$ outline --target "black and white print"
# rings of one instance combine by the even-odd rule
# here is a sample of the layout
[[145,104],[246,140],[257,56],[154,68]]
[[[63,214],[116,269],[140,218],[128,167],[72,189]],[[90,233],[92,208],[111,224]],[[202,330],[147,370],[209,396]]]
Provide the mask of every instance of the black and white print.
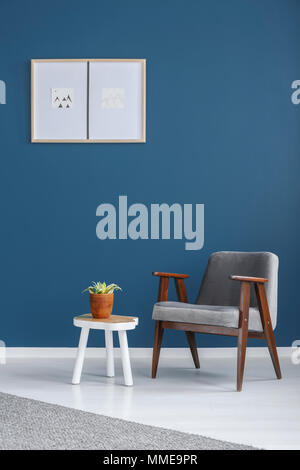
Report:
[[102,88],[101,104],[102,108],[111,109],[120,109],[124,108],[125,91],[124,88]]
[[52,88],[51,90],[52,102],[52,107],[57,109],[59,110],[66,109],[70,109],[73,107],[74,99],[74,89],[72,88]]

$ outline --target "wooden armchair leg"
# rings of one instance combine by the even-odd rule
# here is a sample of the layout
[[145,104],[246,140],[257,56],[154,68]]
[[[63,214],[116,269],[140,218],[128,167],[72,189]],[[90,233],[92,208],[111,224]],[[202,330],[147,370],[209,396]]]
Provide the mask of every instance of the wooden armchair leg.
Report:
[[249,308],[250,304],[250,283],[242,282],[241,290],[240,311],[239,323],[238,340],[238,348],[237,371],[237,392],[242,390],[245,362],[248,333]]
[[259,309],[262,323],[265,337],[268,347],[277,378],[280,379],[282,378],[279,360],[277,352],[276,346],[270,314],[266,295],[265,288],[263,284],[256,284],[255,287]]
[[157,370],[159,359],[162,340],[164,330],[161,325],[161,321],[156,321],[155,323],[155,327],[154,342],[153,348],[152,369],[152,378],[156,378]]
[[186,335],[189,345],[194,363],[195,366],[198,370],[200,367],[200,363],[198,355],[197,346],[196,342],[195,333],[187,331],[186,330]]
[[279,360],[277,352],[275,340],[273,331],[272,327],[267,327],[264,332],[269,351],[275,371],[277,378],[280,379],[282,378]]
[[238,350],[237,371],[237,390],[239,393],[242,389],[243,380],[245,363],[246,351],[247,344],[248,330],[248,325],[245,326],[239,329],[238,340]]

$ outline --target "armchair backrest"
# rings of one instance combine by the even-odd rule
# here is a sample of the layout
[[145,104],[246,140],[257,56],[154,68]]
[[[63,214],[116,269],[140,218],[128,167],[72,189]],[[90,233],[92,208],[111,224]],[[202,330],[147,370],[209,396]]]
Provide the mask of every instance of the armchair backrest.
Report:
[[[273,328],[275,328],[277,319],[277,300],[278,268],[279,262],[278,258],[275,254],[268,252],[216,252],[210,256],[197,299],[195,304],[206,305],[239,306],[240,296],[240,282],[230,280],[229,275],[240,275],[258,277],[263,277],[268,279],[268,283],[265,284],[267,297]],[[257,307],[256,295],[253,287],[251,287],[250,307]]]

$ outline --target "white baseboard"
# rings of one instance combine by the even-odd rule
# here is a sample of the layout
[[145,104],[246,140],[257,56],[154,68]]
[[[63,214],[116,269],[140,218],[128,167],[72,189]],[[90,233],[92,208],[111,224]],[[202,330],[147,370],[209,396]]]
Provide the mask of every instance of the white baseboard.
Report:
[[[76,356],[77,348],[47,348],[29,347],[25,348],[21,347],[7,347],[5,351],[7,359],[12,358],[37,358],[75,358]],[[237,352],[236,348],[198,348],[199,356],[205,358],[227,358],[236,357]],[[162,348],[161,353],[161,358],[183,358],[190,357],[190,350],[187,348]],[[152,348],[130,348],[130,354],[132,358],[152,358]],[[247,347],[247,357],[267,357],[269,354],[267,347]],[[86,357],[91,358],[105,357],[105,348],[86,348]],[[291,357],[291,347],[279,347],[277,349],[280,357]],[[119,348],[115,348],[115,353],[116,357],[120,357],[120,352]]]

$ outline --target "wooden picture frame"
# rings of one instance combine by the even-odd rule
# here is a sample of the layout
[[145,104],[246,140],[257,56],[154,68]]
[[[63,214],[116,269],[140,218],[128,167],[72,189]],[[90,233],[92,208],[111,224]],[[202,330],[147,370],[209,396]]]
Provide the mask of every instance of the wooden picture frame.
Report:
[[[146,143],[146,59],[31,59],[31,143]],[[124,112],[132,109],[131,114],[131,126],[128,133],[132,134],[128,138],[123,135],[118,138],[112,137],[113,131],[110,130],[108,138],[98,137],[96,129],[95,120],[99,114],[100,103],[93,104],[90,94],[93,78],[102,69],[112,70],[111,66],[116,68],[117,83],[122,83],[122,79],[119,80],[120,72],[123,68],[128,85],[131,89],[129,95],[134,97],[130,106],[125,106],[121,96],[109,97],[107,102],[103,96],[103,89],[113,94],[115,90],[125,92],[124,88],[102,88],[102,107],[119,108],[127,108],[124,110],[107,110],[110,115],[110,126],[119,121],[119,128],[116,133],[124,134],[123,125],[129,120],[124,118]],[[65,85],[64,79],[54,80],[50,85],[49,71],[54,69],[56,63],[62,74],[66,73],[71,79],[77,81],[75,86],[80,87],[79,93],[75,93],[75,103],[76,113],[73,109],[70,114],[75,123],[68,126],[68,136],[64,139],[62,127],[59,122],[62,115],[57,114],[52,108],[57,108],[54,103],[54,96],[62,109],[62,95],[56,96],[62,90],[73,90],[73,88],[58,88]],[[49,136],[47,132],[47,117],[45,110],[49,113]],[[137,80],[131,84],[129,80],[137,73]],[[94,129],[92,138],[90,134],[90,129]],[[57,127],[58,138],[55,132],[55,126]],[[134,112],[137,116],[137,121],[135,122]],[[114,119],[114,116],[119,116],[119,119]],[[132,70],[128,67],[132,63]],[[70,112],[63,109],[63,113]],[[99,92],[97,92],[97,100],[99,97]],[[40,72],[44,67],[44,73]],[[44,80],[46,84],[40,84]],[[42,93],[44,99],[40,99]],[[77,133],[81,136],[77,139]],[[110,106],[104,105],[109,102]],[[79,91],[74,87],[75,92]],[[39,80],[38,73],[41,77]]]

